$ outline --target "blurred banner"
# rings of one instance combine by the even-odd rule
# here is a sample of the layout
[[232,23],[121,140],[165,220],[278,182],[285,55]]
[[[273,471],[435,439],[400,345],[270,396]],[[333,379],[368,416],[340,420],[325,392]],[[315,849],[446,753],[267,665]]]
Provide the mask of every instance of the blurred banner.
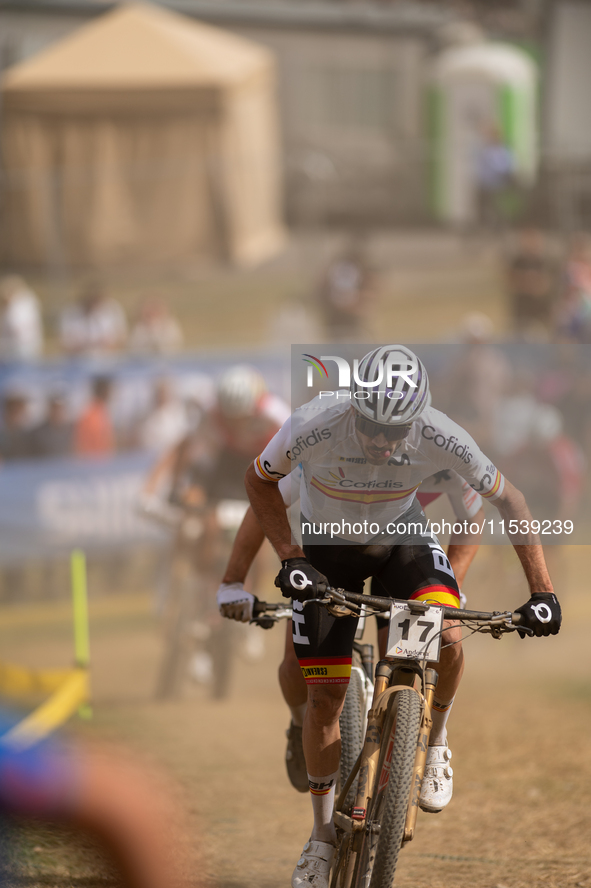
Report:
[[149,467],[153,462],[153,454],[133,453],[98,461],[66,459],[38,462],[26,461],[4,466],[0,474],[0,563],[16,563],[67,552],[76,546],[88,551],[121,549],[134,544],[157,544],[166,540],[167,532],[138,514],[138,501],[141,485]]

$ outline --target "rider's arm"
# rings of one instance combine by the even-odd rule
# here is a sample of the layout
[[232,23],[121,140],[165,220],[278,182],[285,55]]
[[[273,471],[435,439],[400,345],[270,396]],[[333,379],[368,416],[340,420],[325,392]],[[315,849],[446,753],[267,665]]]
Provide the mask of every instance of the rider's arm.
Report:
[[[447,439],[456,442],[448,451],[433,445],[429,442],[426,452],[430,453],[433,462],[441,469],[454,468],[470,485],[479,494],[497,507],[508,526],[511,520],[527,522],[527,528],[531,527],[532,517],[522,493],[514,487],[482,452],[474,440],[459,426],[437,411],[432,411],[446,435],[454,434]],[[509,536],[524,570],[532,594],[551,594],[554,590],[547,570],[539,536],[531,532]]]
[[245,485],[248,496],[255,515],[264,534],[269,540],[281,561],[291,558],[304,557],[304,553],[300,547],[292,543],[292,532],[287,516],[284,502],[277,481],[262,480],[257,474],[252,463],[246,472]]
[[[528,534],[522,533],[517,536],[513,535],[512,543],[523,568],[532,594],[537,593],[553,593],[553,586],[546,565],[539,536],[530,531]],[[506,479],[503,492],[494,502],[500,513],[507,523],[511,520],[527,522],[527,526],[531,527],[532,517],[523,494]]]
[[249,570],[263,542],[265,535],[251,507],[249,507],[237,532],[223,578],[221,583],[244,583]]
[[463,583],[468,570],[479,548],[484,518],[484,512],[481,507],[477,514],[472,518],[471,523],[476,523],[480,529],[477,533],[455,534],[451,536],[447,552],[448,558],[452,567],[459,586],[461,587]]
[[[244,583],[249,570],[265,538],[264,534],[251,506],[249,506],[234,540],[231,553],[221,583]],[[291,475],[279,481],[279,487],[286,510],[291,506],[292,486]]]

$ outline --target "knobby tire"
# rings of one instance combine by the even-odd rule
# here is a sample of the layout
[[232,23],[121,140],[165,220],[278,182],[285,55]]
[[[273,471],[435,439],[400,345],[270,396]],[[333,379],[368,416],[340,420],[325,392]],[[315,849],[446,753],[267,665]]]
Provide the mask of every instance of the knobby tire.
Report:
[[386,755],[382,755],[372,791],[372,799],[367,822],[379,827],[379,832],[368,832],[364,839],[364,846],[361,852],[357,883],[358,888],[392,888],[395,872],[404,834],[404,829],[412,785],[413,772],[421,717],[421,702],[417,693],[409,688],[398,692],[393,703],[396,707],[394,724],[389,737],[385,738],[387,754],[392,738],[393,744],[388,781],[385,788],[378,792],[379,787],[388,769]]

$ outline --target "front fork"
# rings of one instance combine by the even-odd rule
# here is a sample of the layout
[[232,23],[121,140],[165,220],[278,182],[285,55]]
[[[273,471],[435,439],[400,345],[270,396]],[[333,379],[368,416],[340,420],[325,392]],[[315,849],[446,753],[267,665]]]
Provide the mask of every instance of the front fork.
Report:
[[[407,687],[415,689],[415,681],[420,672],[418,667],[411,663],[394,663],[382,659],[376,669],[376,678],[372,707],[368,715],[368,724],[364,748],[360,766],[356,799],[350,818],[361,826],[360,821],[365,821],[370,800],[369,794],[375,784],[382,740],[387,743],[389,739],[383,736],[384,728],[390,728],[393,721],[386,718],[388,698],[397,691]],[[421,696],[423,708],[413,772],[411,791],[405,824],[404,843],[413,839],[425,766],[429,737],[432,725],[431,710],[438,677],[436,670],[428,668],[424,673],[424,692]]]
[[419,800],[424,774],[429,738],[432,726],[432,718],[431,714],[434,694],[438,679],[438,674],[434,669],[428,668],[424,674],[424,703],[417,745],[409,803],[406,818],[403,842],[407,842],[413,839],[419,805]]

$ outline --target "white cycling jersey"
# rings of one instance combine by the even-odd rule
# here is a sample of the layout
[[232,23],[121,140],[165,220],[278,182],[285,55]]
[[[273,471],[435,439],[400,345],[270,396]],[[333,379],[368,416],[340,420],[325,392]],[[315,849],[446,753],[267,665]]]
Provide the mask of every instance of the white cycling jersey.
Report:
[[434,474],[422,482],[417,492],[417,498],[424,509],[441,495],[447,494],[455,516],[459,522],[471,521],[482,507],[482,498],[455,470],[447,469]]
[[[334,397],[319,396],[296,410],[255,461],[255,470],[261,479],[277,482],[302,464],[300,488],[301,512],[311,522],[372,522],[384,527],[404,514],[411,506],[422,481],[443,470],[453,470],[465,480],[475,492],[490,500],[496,499],[504,489],[504,477],[483,453],[468,433],[444,414],[430,406],[412,424],[408,437],[396,443],[392,455],[385,465],[375,466],[366,461],[356,434],[354,409],[347,400]],[[375,533],[364,536],[344,531],[341,537],[356,542],[367,542]]]
[[[481,509],[482,499],[455,470],[443,470],[423,480],[417,493],[417,498],[424,509],[432,502],[444,494],[448,497],[456,519],[460,522],[471,521]],[[302,472],[301,463],[290,474],[279,481],[279,488],[286,507],[297,504],[300,496],[300,484]]]

